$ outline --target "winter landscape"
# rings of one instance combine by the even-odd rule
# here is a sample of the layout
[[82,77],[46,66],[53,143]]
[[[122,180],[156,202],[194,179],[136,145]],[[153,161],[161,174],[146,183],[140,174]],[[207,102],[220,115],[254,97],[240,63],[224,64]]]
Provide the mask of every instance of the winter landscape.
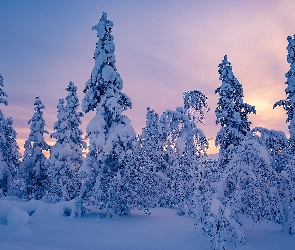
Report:
[[[295,249],[295,46],[295,35],[286,36],[286,52],[288,69],[285,73],[285,95],[272,104],[273,108],[284,110],[289,133],[261,126],[253,126],[250,117],[257,114],[257,108],[244,100],[245,96],[244,89],[234,71],[237,66],[231,64],[230,56],[224,55],[216,66],[216,79],[219,83],[215,90],[217,102],[210,112],[208,96],[197,88],[178,93],[183,97],[181,106],[158,113],[152,107],[146,107],[145,125],[140,132],[136,132],[126,112],[133,107],[131,98],[124,91],[127,82],[123,81],[117,67],[116,49],[113,31],[115,27],[106,12],[102,12],[97,24],[91,27],[97,36],[93,59],[94,66],[82,90],[71,80],[65,87],[65,95],[58,100],[53,131],[47,132],[45,118],[46,109],[41,96],[36,96],[32,106],[32,116],[27,119],[30,130],[22,151],[19,141],[13,115],[2,111],[10,105],[10,94],[6,90],[6,78],[0,69],[0,249],[8,250],[21,249],[226,249]],[[219,130],[212,140],[204,131],[206,114],[213,111]],[[213,139],[217,150],[215,154],[209,154],[210,143]],[[83,117],[92,114],[83,131]],[[79,92],[83,93],[81,100]]]

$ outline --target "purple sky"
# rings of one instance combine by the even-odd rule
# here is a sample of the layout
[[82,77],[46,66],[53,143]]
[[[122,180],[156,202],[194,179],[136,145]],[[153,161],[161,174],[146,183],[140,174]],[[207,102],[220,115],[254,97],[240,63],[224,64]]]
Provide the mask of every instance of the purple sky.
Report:
[[[266,0],[247,1],[237,0],[225,1],[185,0],[181,1],[167,0],[158,1],[120,0],[88,0],[84,1],[72,0],[0,1],[0,72],[4,78],[4,91],[9,95],[7,107],[0,107],[6,117],[12,116],[20,147],[28,137],[29,129],[27,122],[33,115],[33,103],[36,96],[40,96],[45,106],[44,115],[47,130],[52,131],[56,116],[58,99],[67,96],[65,89],[69,81],[73,81],[78,87],[78,95],[82,100],[84,84],[89,78],[94,64],[93,55],[97,39],[96,32],[91,30],[92,25],[97,24],[103,11],[108,13],[108,18],[114,22],[113,34],[115,39],[117,68],[124,82],[123,90],[133,101],[133,109],[126,112],[138,134],[145,125],[146,106],[149,106],[160,114],[165,110],[172,109],[182,105],[182,93],[187,90],[199,90],[208,96],[211,110],[206,117],[206,126],[201,126],[208,138],[215,138],[220,126],[215,124],[215,110],[218,96],[213,93],[220,84],[217,68],[226,53],[233,67],[233,72],[244,88],[244,101],[256,106],[257,115],[251,115],[252,127],[259,126],[288,132],[285,111],[280,106],[273,111],[272,106],[277,100],[285,98],[285,74],[289,67],[286,61],[287,36],[295,34],[295,16],[292,11],[295,7],[295,0],[282,0],[278,1]],[[84,131],[94,112],[84,118],[82,127]],[[217,150],[212,146],[209,152],[213,153]]]

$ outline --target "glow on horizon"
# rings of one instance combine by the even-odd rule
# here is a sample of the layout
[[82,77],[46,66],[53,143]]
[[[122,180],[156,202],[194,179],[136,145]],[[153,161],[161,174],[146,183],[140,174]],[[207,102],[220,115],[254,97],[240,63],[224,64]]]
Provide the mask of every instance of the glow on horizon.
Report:
[[[26,2],[18,1],[10,2],[6,1],[0,2],[0,7],[3,13],[0,17],[0,37],[2,44],[0,48],[0,72],[4,78],[4,90],[8,95],[8,107],[0,107],[5,116],[13,116],[14,127],[18,134],[18,143],[23,153],[23,144],[29,133],[29,126],[27,122],[33,115],[33,103],[35,96],[40,96],[45,106],[44,115],[47,130],[53,133],[53,125],[56,120],[56,107],[59,99],[66,96],[65,88],[71,79],[77,86],[80,103],[83,96],[82,91],[94,65],[93,54],[97,38],[91,27],[98,22],[103,11],[108,12],[108,18],[114,22],[113,34],[116,46],[116,65],[124,83],[123,92],[129,96],[133,103],[133,109],[126,112],[138,134],[145,125],[146,107],[150,107],[160,114],[167,109],[174,109],[182,104],[182,93],[187,90],[198,89],[208,96],[211,110],[206,116],[206,125],[199,125],[210,140],[209,153],[215,153],[219,150],[214,147],[214,140],[220,126],[215,124],[215,109],[218,97],[213,92],[221,84],[218,78],[217,68],[225,53],[232,64],[234,73],[244,88],[244,101],[256,106],[257,115],[251,115],[252,127],[259,126],[283,131],[288,135],[285,111],[280,107],[272,110],[272,105],[278,100],[285,98],[285,73],[289,68],[286,59],[287,36],[295,33],[295,17],[290,10],[295,8],[295,2],[287,1],[210,1],[196,1],[184,0],[181,4],[177,1],[128,1],[123,4],[119,1],[65,1],[52,0],[49,5],[41,1]],[[89,121],[95,114],[86,114],[81,128],[84,132]],[[51,144],[55,142],[46,135],[46,141]]]

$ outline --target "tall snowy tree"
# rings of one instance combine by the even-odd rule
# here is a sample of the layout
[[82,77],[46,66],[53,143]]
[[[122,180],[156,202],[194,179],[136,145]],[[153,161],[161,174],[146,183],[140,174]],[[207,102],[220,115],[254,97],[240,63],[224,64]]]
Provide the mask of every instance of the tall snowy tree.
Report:
[[132,148],[132,142],[135,138],[135,132],[128,118],[121,113],[131,107],[131,101],[128,96],[121,91],[123,87],[123,83],[115,65],[115,48],[113,35],[111,34],[113,22],[107,19],[107,14],[103,13],[99,23],[91,28],[97,31],[98,42],[96,44],[96,49],[94,55],[95,65],[92,71],[91,77],[86,83],[84,91],[85,95],[82,101],[82,108],[84,112],[96,111],[96,115],[90,122],[87,127],[87,136],[89,139],[89,151],[86,158],[84,171],[88,177],[84,184],[78,203],[80,204],[84,201],[90,205],[96,205],[99,210],[109,215],[128,213],[127,209],[122,206],[118,208],[118,204],[123,204],[120,197],[116,195],[116,189],[112,184],[116,183],[118,170],[124,167],[123,161],[127,151]]
[[73,174],[74,170],[69,158],[70,158],[71,150],[69,144],[69,131],[67,131],[67,119],[65,110],[64,105],[64,99],[59,99],[58,112],[58,119],[56,123],[55,121],[54,128],[55,132],[49,135],[52,138],[56,138],[57,140],[54,146],[52,146],[50,152],[50,156],[47,163],[48,167],[48,171],[49,189],[43,199],[50,202],[54,202],[62,200],[69,200],[73,198],[71,192],[75,193],[75,189],[72,183]]
[[11,173],[13,178],[15,178],[16,177],[20,162],[18,161],[21,157],[21,155],[19,151],[19,147],[16,140],[17,133],[13,127],[13,121],[11,117],[6,118],[6,135],[5,133],[6,141],[6,152],[5,157],[9,167]]
[[231,157],[233,148],[239,145],[246,135],[250,128],[251,123],[248,119],[248,115],[252,113],[255,114],[256,112],[255,107],[243,102],[243,90],[242,86],[234,75],[232,69],[231,63],[227,59],[226,54],[223,59],[219,66],[218,72],[220,76],[219,78],[222,82],[221,86],[214,91],[219,94],[219,98],[215,112],[216,116],[216,124],[220,123],[222,127],[218,133],[215,142],[216,146],[220,146],[220,159],[221,167],[228,163]]
[[166,150],[168,154],[173,159],[171,160],[172,165],[168,172],[170,179],[167,192],[170,196],[170,207],[176,208],[179,215],[190,214],[195,205],[193,199],[195,190],[194,181],[195,169],[198,163],[203,156],[206,156],[206,151],[208,148],[208,142],[202,130],[197,127],[196,121],[204,122],[204,110],[208,109],[207,101],[207,97],[199,91],[184,92],[184,108],[179,107],[174,111],[169,110],[164,112],[161,117],[161,130],[166,138]]
[[[0,144],[0,189],[1,195],[6,195],[8,192],[12,183],[12,181],[16,176],[19,165],[19,160],[21,156],[19,152],[19,148],[16,141],[16,132],[13,127],[13,121],[11,117],[5,118],[1,110],[0,111],[0,139],[1,137]],[[6,93],[1,89],[4,87],[2,75],[0,73],[0,103],[3,103],[5,105],[9,105],[5,97],[8,97]]]
[[274,108],[277,106],[283,106],[284,110],[286,111],[287,117],[286,122],[290,122],[289,126],[288,126],[290,134],[290,140],[289,138],[291,149],[292,154],[294,154],[295,150],[295,114],[294,116],[295,110],[295,34],[293,39],[291,36],[287,36],[288,44],[288,45],[286,49],[288,50],[287,61],[290,65],[290,69],[289,70],[285,75],[287,79],[286,84],[288,85],[286,89],[285,90],[287,97],[285,100],[281,100],[275,103],[273,107]]
[[124,176],[126,180],[127,186],[125,190],[128,190],[127,200],[130,208],[143,209],[149,215],[149,208],[157,206],[165,206],[167,198],[166,186],[167,180],[166,171],[169,167],[164,158],[164,154],[163,141],[159,132],[159,115],[148,107],[146,117],[146,126],[143,128],[142,133],[134,142],[134,147],[133,151],[126,159],[126,166]]
[[24,147],[25,148],[24,157],[22,163],[20,167],[20,172],[25,180],[26,188],[25,194],[25,198],[32,199],[41,199],[45,194],[47,187],[48,189],[47,177],[46,158],[42,151],[44,150],[48,151],[51,147],[44,141],[44,133],[49,133],[44,128],[46,124],[43,118],[43,111],[42,111],[45,107],[42,103],[40,97],[36,97],[34,104],[35,105],[34,110],[35,111],[32,118],[28,122],[30,125],[30,133],[28,138],[25,142]]
[[64,105],[64,99],[59,99],[57,121],[54,125],[54,131],[51,135],[52,138],[56,138],[56,143],[51,149],[50,156],[48,161],[49,165],[49,169],[50,189],[45,199],[49,201],[70,200],[76,197],[79,191],[81,186],[78,172],[83,163],[83,155],[82,151],[86,145],[82,138],[82,130],[80,129],[82,113],[77,111],[79,105],[79,101],[77,95],[77,88],[71,81],[67,87],[68,95],[66,98],[66,105]]
[[71,156],[71,160],[73,163],[75,167],[75,171],[78,171],[83,163],[84,159],[82,149],[86,148],[86,144],[82,137],[83,131],[79,128],[82,123],[81,118],[82,116],[83,118],[83,113],[77,111],[79,107],[79,100],[77,94],[77,88],[72,81],[71,81],[66,89],[68,93],[67,97],[65,98],[66,102],[66,107],[65,105],[67,119],[68,123],[68,128],[70,136],[71,148],[72,152]]

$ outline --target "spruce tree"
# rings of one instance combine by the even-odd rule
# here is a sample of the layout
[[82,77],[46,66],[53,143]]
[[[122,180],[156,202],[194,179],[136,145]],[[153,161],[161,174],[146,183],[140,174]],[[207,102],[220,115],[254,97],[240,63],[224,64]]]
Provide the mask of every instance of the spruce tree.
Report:
[[[6,162],[4,156],[5,156],[5,152],[6,151],[2,152],[6,147],[6,140],[5,136],[6,130],[6,120],[1,110],[0,111],[0,141],[1,145],[0,156],[0,197],[5,195],[8,190],[8,187],[10,183],[12,178]],[[7,100],[4,98],[8,96],[2,89],[2,87],[4,87],[2,75],[0,73],[0,103],[2,103],[7,106],[8,104]]]
[[66,89],[68,93],[67,97],[65,99],[66,103],[65,107],[67,119],[68,126],[67,129],[69,130],[70,142],[70,146],[72,151],[71,160],[73,162],[74,166],[75,172],[79,171],[80,168],[83,163],[84,159],[82,149],[86,148],[86,144],[82,137],[83,131],[79,128],[82,123],[81,118],[82,116],[83,118],[83,113],[77,111],[79,107],[80,106],[79,101],[77,94],[77,88],[72,81],[71,81]]
[[232,69],[231,63],[227,59],[226,54],[223,59],[219,66],[218,72],[220,76],[219,78],[222,82],[221,86],[214,91],[219,94],[219,98],[215,112],[216,116],[216,124],[221,124],[222,127],[218,133],[215,141],[215,145],[220,147],[220,152],[219,157],[221,166],[224,167],[224,165],[228,163],[231,157],[232,151],[235,147],[239,146],[242,140],[243,140],[250,128],[251,123],[248,119],[248,115],[252,113],[256,113],[255,107],[243,102],[243,90],[242,86],[238,80],[234,75]]
[[66,98],[66,106],[64,103],[64,98],[59,100],[57,120],[54,125],[55,132],[51,133],[51,137],[56,139],[56,143],[51,149],[49,160],[49,170],[50,188],[48,193],[45,198],[48,201],[54,202],[62,200],[70,200],[76,197],[79,191],[81,186],[78,172],[83,162],[82,149],[86,146],[82,138],[82,130],[78,127],[82,124],[81,119],[82,113],[76,111],[79,106],[79,101],[77,95],[77,88],[71,81],[67,87],[68,95]]
[[128,200],[128,206],[135,209],[143,209],[146,214],[150,214],[149,209],[156,206],[165,206],[167,198],[166,185],[167,180],[166,171],[169,167],[169,166],[165,164],[163,142],[161,139],[161,135],[159,132],[159,115],[148,107],[146,117],[146,125],[143,129],[141,135],[135,140],[133,152],[126,157],[126,166],[124,176],[125,180],[124,181],[128,186],[124,188],[128,191],[127,202]]
[[64,99],[59,99],[58,112],[58,119],[56,123],[55,121],[54,128],[55,132],[51,133],[50,136],[52,138],[57,138],[56,142],[51,148],[50,152],[50,156],[48,160],[48,168],[49,190],[44,198],[46,201],[53,202],[60,201],[61,199],[66,200],[70,200],[71,196],[69,192],[75,190],[71,184],[71,180],[73,176],[73,170],[69,159],[71,152],[70,146],[68,145],[69,139],[69,134],[66,129],[67,125],[67,118],[65,112],[64,103]]
[[21,155],[19,151],[19,147],[16,140],[17,133],[13,127],[13,119],[9,116],[6,120],[6,135],[5,133],[6,141],[6,160],[13,178],[15,178],[17,175],[20,162],[19,160],[21,157]]
[[191,214],[195,205],[193,198],[195,190],[195,180],[196,168],[199,162],[206,156],[206,152],[208,148],[208,142],[205,135],[201,129],[197,127],[196,121],[204,122],[204,110],[208,110],[207,97],[199,91],[184,92],[184,108],[179,107],[174,111],[168,110],[163,113],[160,119],[162,133],[165,135],[166,141],[165,149],[168,157],[172,159],[168,161],[172,163],[167,172],[170,180],[168,184],[167,191],[170,200],[166,203],[171,207],[177,209],[178,215]]
[[[1,110],[0,111],[0,189],[1,195],[7,195],[12,184],[13,179],[16,178],[17,172],[19,165],[19,160],[21,156],[19,152],[19,148],[16,141],[16,132],[13,127],[13,121],[11,117],[5,118]],[[7,106],[8,104],[7,100],[4,98],[9,96],[3,91],[2,87],[4,87],[2,75],[0,73],[0,102]]]
[[7,100],[4,98],[7,97],[9,96],[4,92],[2,88],[4,87],[3,78],[3,77],[0,73],[0,103],[2,103],[7,106],[8,104]]
[[25,150],[21,168],[22,170],[21,175],[24,177],[26,186],[25,198],[30,199],[40,199],[44,196],[48,186],[46,162],[46,158],[42,151],[44,150],[48,151],[50,147],[45,141],[43,137],[44,133],[49,133],[44,128],[46,124],[43,118],[43,111],[42,111],[45,107],[42,103],[40,97],[36,97],[34,104],[35,105],[34,110],[35,111],[32,118],[28,122],[30,125],[30,133],[28,138],[25,142],[24,147]]
[[281,100],[275,103],[273,107],[274,108],[277,106],[283,106],[283,107],[286,112],[287,116],[286,123],[290,122],[289,127],[288,125],[290,135],[290,139],[289,139],[291,151],[293,155],[295,151],[295,114],[294,116],[295,108],[295,34],[293,39],[290,35],[287,38],[288,42],[288,46],[285,48],[288,50],[287,61],[290,65],[290,69],[288,71],[285,75],[287,79],[286,84],[288,85],[286,89],[285,90],[287,97],[285,100]]
[[94,55],[95,65],[92,71],[91,77],[86,83],[84,91],[85,95],[82,101],[82,108],[84,112],[96,111],[96,115],[89,123],[86,130],[89,140],[89,144],[84,171],[88,175],[87,180],[84,180],[84,186],[79,199],[78,204],[85,203],[96,206],[103,213],[108,215],[129,213],[127,208],[117,204],[122,204],[121,198],[116,194],[117,176],[119,169],[124,168],[123,160],[127,151],[132,148],[132,142],[135,137],[135,132],[128,118],[121,113],[131,107],[131,101],[127,95],[121,92],[123,87],[123,83],[115,65],[115,47],[112,32],[113,22],[107,19],[107,14],[103,13],[99,23],[91,28],[97,31],[98,42],[96,44],[96,49]]
[[153,172],[156,172],[166,168],[163,164],[163,143],[161,139],[161,135],[159,132],[159,115],[152,110],[148,106],[146,117],[146,126],[142,129],[142,133],[138,139],[139,148],[143,153],[143,157],[145,157],[145,164],[144,168],[149,170]]

